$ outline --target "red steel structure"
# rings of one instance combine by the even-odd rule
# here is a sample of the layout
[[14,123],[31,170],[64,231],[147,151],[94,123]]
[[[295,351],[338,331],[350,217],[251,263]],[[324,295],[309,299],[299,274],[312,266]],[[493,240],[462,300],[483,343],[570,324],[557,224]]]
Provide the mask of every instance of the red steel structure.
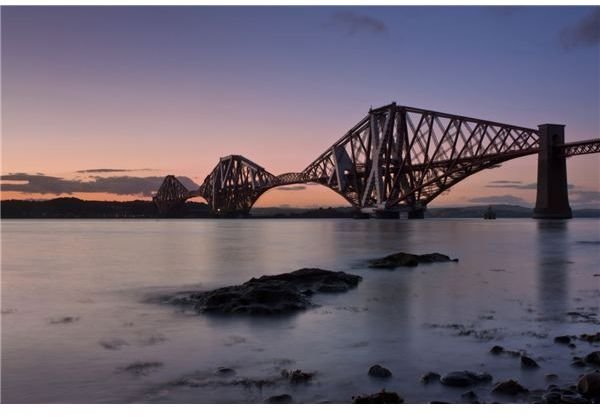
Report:
[[[346,199],[352,206],[363,211],[396,211],[404,208],[419,218],[427,204],[460,181],[484,169],[495,167],[511,159],[538,153],[540,149],[540,130],[393,104],[371,110],[365,117],[302,171],[283,174],[276,176],[257,164],[239,155],[223,157],[197,190],[189,191],[172,175],[166,177],[153,200],[162,214],[166,214],[189,198],[204,197],[215,214],[232,215],[246,215],[261,195],[271,188],[298,183],[317,183],[328,187]],[[587,141],[556,145],[559,155],[564,157],[600,151],[600,138]]]

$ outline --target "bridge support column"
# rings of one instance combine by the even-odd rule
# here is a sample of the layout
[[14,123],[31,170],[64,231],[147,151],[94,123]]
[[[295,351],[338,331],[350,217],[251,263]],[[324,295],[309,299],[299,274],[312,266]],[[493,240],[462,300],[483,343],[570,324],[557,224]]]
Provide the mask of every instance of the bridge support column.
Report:
[[421,208],[413,208],[409,210],[408,215],[408,219],[424,219],[425,209],[427,209],[423,207]]
[[153,200],[157,208],[160,217],[174,217],[180,215],[182,211],[183,207],[185,203],[185,200],[159,200],[155,198]]
[[541,219],[565,219],[572,218],[572,213],[569,205],[566,166],[566,159],[554,146],[564,144],[564,125],[546,124],[539,125],[540,141],[539,145],[538,164],[537,195],[533,217]]

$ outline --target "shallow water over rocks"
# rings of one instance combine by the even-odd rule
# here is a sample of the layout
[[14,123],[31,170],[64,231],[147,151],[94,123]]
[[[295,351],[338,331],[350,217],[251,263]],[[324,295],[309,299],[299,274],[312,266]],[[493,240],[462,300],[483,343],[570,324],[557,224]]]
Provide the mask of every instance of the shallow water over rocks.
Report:
[[[406,402],[484,402],[581,401],[576,388],[580,377],[599,368],[590,354],[600,350],[598,339],[600,288],[598,261],[600,224],[596,219],[549,222],[529,220],[210,220],[10,221],[2,223],[2,402],[263,402],[267,401],[320,402],[353,402],[353,397],[393,391]],[[250,278],[297,270],[309,266],[364,277],[357,287],[345,293],[316,293],[310,298],[315,307],[291,315],[265,317],[204,315],[149,301],[161,295],[238,285]],[[368,268],[368,260],[399,252],[418,254],[438,252],[460,258],[460,263],[436,263],[392,270]],[[493,379],[466,388],[444,386],[432,376],[463,370],[490,374]],[[530,391],[513,397],[492,392],[495,385],[512,379]],[[297,384],[282,376],[282,370],[315,373],[307,382]],[[394,372],[384,379],[370,377],[367,370],[376,363]],[[534,359],[540,368],[521,368],[521,355]],[[553,341],[559,336],[569,336],[567,344]],[[504,349],[496,355],[489,351],[496,345]],[[430,371],[427,385],[420,381]]]

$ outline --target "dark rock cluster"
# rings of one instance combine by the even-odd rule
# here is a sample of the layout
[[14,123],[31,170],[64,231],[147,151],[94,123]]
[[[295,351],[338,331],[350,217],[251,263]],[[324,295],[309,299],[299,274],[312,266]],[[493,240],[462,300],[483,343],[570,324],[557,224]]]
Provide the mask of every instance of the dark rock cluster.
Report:
[[414,267],[421,263],[446,262],[458,262],[458,259],[452,259],[446,255],[438,253],[434,253],[419,255],[401,252],[392,254],[382,258],[370,260],[369,265],[370,268],[383,268],[392,269],[398,267]]
[[440,381],[443,385],[457,387],[466,387],[474,385],[480,383],[489,382],[492,380],[492,376],[486,373],[477,373],[469,371],[454,371],[442,376],[440,379]]
[[384,389],[380,392],[368,395],[362,395],[353,397],[353,402],[356,404],[399,404],[404,402],[403,398],[394,392],[386,392]]
[[386,368],[376,364],[369,369],[368,374],[370,376],[380,378],[387,378],[392,376],[392,375],[391,371]]
[[276,275],[254,278],[240,285],[223,287],[212,291],[185,293],[168,298],[167,303],[193,306],[196,311],[200,312],[228,314],[254,314],[265,315],[287,313],[306,309],[312,306],[311,299],[312,295],[319,292],[329,293],[346,291],[357,286],[361,278],[360,276],[314,268],[304,268],[293,272]]

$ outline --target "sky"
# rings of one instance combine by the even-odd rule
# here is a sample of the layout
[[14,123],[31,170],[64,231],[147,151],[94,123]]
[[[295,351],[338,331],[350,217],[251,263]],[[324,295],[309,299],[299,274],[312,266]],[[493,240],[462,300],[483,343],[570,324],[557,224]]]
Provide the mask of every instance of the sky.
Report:
[[[600,7],[89,7],[1,7],[2,133],[2,199],[21,198],[47,199],[62,196],[110,200],[149,199],[167,173],[177,175],[188,185],[201,184],[222,155],[241,154],[275,174],[302,170],[367,114],[369,108],[395,103],[535,128],[542,123],[566,124],[566,142],[600,137]],[[509,203],[530,206],[534,204],[537,161],[536,155],[517,159],[469,177],[432,202],[430,206]],[[567,162],[572,207],[600,207],[600,155],[572,157]],[[270,190],[259,199],[256,206],[328,206],[347,205],[341,197],[323,186],[309,185]]]

